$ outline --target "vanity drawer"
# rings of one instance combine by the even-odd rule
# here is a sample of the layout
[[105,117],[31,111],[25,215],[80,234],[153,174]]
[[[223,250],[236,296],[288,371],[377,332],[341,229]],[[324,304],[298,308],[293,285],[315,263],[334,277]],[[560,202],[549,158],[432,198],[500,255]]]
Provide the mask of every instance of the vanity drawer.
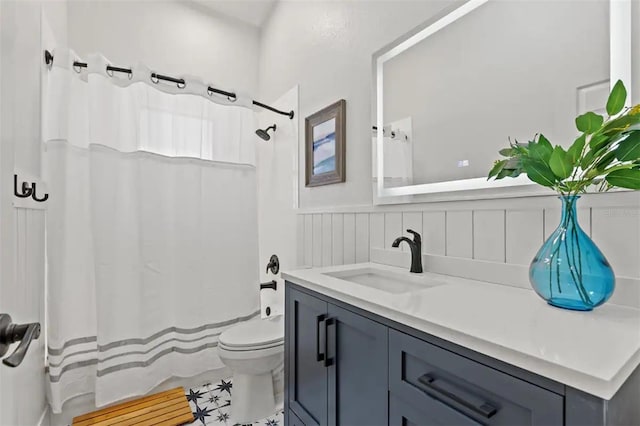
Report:
[[[395,330],[389,330],[389,379],[390,393],[396,397],[402,399],[403,403],[425,413],[425,422],[437,418],[448,418],[458,415],[469,422],[458,421],[457,424],[508,425],[543,425],[547,426],[563,424],[563,400],[562,396],[439,347]],[[403,415],[396,410],[396,416]],[[411,413],[414,418],[417,414]]]
[[389,426],[435,426],[439,425],[446,426],[482,426],[482,424],[477,422],[453,409],[446,406],[438,405],[440,403],[434,399],[424,399],[424,406],[415,406],[408,403],[391,392],[389,395]]

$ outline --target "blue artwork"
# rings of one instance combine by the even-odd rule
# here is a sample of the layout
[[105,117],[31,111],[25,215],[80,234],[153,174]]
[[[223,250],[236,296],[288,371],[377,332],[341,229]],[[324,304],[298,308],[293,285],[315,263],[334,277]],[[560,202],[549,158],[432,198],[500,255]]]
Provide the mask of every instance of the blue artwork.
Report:
[[329,172],[336,171],[336,143],[335,139],[336,123],[336,119],[333,118],[313,127],[313,174],[316,175]]

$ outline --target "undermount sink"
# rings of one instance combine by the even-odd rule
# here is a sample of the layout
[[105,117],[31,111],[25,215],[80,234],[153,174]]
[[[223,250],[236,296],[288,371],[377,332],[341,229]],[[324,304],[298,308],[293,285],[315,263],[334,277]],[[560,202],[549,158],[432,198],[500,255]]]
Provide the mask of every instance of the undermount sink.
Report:
[[423,290],[432,287],[443,284],[443,283],[426,279],[421,275],[410,276],[381,269],[366,267],[367,268],[352,269],[322,273],[325,275],[340,279],[393,294],[399,294]]

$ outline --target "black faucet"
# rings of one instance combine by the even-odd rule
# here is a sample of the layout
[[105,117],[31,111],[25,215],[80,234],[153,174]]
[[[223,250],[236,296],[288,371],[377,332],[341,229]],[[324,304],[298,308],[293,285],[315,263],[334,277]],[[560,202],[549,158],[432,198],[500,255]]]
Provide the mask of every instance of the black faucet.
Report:
[[422,260],[421,249],[422,243],[420,234],[410,229],[407,229],[407,232],[413,234],[414,238],[413,240],[403,236],[398,238],[392,243],[392,247],[397,248],[402,241],[409,243],[411,254],[411,263],[410,272],[415,273],[423,273]]

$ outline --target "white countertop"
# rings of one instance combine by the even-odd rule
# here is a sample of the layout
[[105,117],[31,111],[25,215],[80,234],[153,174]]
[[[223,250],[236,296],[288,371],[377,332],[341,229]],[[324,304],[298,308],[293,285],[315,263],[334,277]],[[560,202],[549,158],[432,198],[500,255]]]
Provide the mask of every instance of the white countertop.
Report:
[[[608,303],[590,312],[569,311],[549,306],[531,290],[431,273],[411,274],[405,269],[378,264],[368,263],[335,267],[305,269],[283,272],[284,279],[392,320],[473,350],[607,400],[613,396],[640,363],[640,310]],[[328,272],[351,270],[364,268],[375,268],[401,274],[414,279],[419,276],[427,282],[438,281],[441,285],[407,293],[393,294],[322,274]]]

